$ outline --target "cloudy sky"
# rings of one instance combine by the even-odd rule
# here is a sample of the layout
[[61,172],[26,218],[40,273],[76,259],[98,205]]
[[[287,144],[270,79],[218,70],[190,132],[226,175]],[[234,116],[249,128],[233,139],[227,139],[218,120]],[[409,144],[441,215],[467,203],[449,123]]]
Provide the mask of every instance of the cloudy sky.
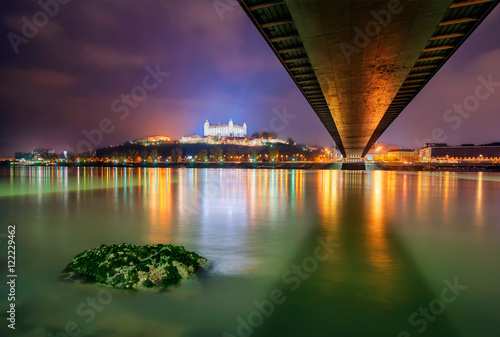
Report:
[[[202,133],[203,124],[206,119],[213,123],[226,123],[231,117],[236,124],[247,123],[251,132],[269,127],[277,111],[294,116],[279,134],[307,144],[332,145],[330,137],[291,79],[253,25],[238,6],[225,13],[222,20],[214,8],[211,0],[147,1],[73,1],[54,9],[54,16],[34,32],[28,29],[23,18],[31,22],[41,9],[37,2],[19,1],[0,1],[0,88],[1,120],[0,155],[11,155],[37,147],[53,148],[59,151],[75,147],[88,138],[83,134],[102,127],[109,132],[93,139],[99,147],[151,135],[166,135],[176,138],[186,135]],[[480,76],[500,83],[500,8],[497,8],[385,133],[380,140],[405,147],[415,147],[416,142],[432,137],[433,129],[442,128],[449,143],[480,143],[500,141],[500,85],[459,127],[442,119],[446,110],[474,95]],[[23,35],[23,28],[33,37],[20,41],[11,37]],[[126,103],[123,99],[132,94],[141,101]],[[155,70],[161,74],[154,77],[149,74]]]

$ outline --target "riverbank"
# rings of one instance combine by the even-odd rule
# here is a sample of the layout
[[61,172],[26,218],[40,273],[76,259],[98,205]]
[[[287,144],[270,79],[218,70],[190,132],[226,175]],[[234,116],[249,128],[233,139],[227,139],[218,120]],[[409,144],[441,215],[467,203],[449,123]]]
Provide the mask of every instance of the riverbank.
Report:
[[258,162],[256,163],[248,163],[244,162],[236,163],[97,163],[92,163],[65,164],[57,166],[78,167],[120,167],[143,168],[200,168],[223,169],[289,169],[322,170],[340,170],[342,166],[342,162],[326,163],[302,162],[265,163]]
[[385,166],[388,170],[397,171],[438,171],[461,172],[500,172],[500,164],[488,163],[415,163],[411,164],[391,163],[384,163],[380,165]]
[[[330,162],[326,163],[310,162],[294,162],[264,163],[260,162],[254,163],[243,162],[235,163],[154,163],[124,163],[82,162],[80,163],[45,164],[19,165],[20,166],[49,166],[72,167],[111,167],[150,168],[200,168],[223,169],[263,169],[312,170],[365,170],[369,171],[380,170],[403,171],[439,171],[462,172],[500,172],[500,164],[486,163],[457,163],[453,164],[441,163],[418,163],[406,164],[390,162],[379,163],[377,162],[366,162],[363,169],[361,165],[348,164],[344,166],[342,162]],[[7,162],[6,166],[11,164]],[[18,166],[15,162],[13,165]]]

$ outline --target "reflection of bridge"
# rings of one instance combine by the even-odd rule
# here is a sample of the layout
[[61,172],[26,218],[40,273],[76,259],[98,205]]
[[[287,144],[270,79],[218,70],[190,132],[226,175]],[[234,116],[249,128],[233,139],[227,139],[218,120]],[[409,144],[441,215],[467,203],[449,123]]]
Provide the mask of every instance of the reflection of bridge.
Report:
[[266,40],[308,101],[335,141],[345,158],[362,158],[386,129],[492,10],[500,0],[338,0],[240,0],[240,4]]

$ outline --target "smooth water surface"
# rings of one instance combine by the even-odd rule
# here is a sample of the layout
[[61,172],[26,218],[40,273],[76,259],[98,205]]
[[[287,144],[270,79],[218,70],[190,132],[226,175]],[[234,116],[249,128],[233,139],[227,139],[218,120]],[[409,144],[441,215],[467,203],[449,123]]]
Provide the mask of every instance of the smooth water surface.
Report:
[[[441,336],[491,337],[500,335],[500,174],[412,173],[380,171],[333,171],[197,169],[65,168],[6,168],[0,172],[1,252],[2,275],[7,275],[6,233],[8,224],[15,224],[17,250],[16,331],[8,329],[6,320],[0,325],[0,335],[25,336],[105,336],[109,337],[156,336],[256,336],[354,336]],[[111,290],[98,286],[57,281],[61,271],[78,252],[101,245],[128,241],[135,244],[168,243],[184,246],[211,260],[212,267],[208,272],[167,291],[138,292]],[[2,281],[0,299],[3,314],[8,308],[6,283]]]

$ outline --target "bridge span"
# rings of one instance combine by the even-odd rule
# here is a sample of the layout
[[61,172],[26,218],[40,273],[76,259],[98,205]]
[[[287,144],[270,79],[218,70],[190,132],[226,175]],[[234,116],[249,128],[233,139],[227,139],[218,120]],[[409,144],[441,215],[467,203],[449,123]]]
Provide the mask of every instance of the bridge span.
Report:
[[334,140],[345,158],[363,158],[381,135],[495,7],[500,0],[284,0],[238,0],[241,6],[260,32],[312,107]]

